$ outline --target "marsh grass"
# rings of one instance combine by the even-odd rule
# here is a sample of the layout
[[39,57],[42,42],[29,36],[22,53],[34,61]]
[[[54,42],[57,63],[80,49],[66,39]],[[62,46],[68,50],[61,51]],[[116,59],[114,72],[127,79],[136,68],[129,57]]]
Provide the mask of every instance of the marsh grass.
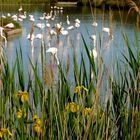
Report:
[[[8,63],[6,54],[1,55],[0,60],[0,134],[0,138],[6,140],[10,138],[13,139],[27,140],[39,139],[43,140],[48,139],[73,140],[77,139],[80,140],[84,140],[88,139],[91,140],[95,139],[99,140],[124,139],[140,139],[140,110],[140,57],[139,38],[137,28],[135,28],[135,41],[130,43],[130,41],[125,33],[122,34],[125,47],[125,52],[122,53],[122,59],[116,58],[117,60],[112,59],[114,67],[106,66],[105,60],[102,56],[102,52],[99,51],[99,54],[97,59],[90,53],[92,46],[87,45],[83,35],[81,35],[83,44],[84,53],[80,51],[80,63],[77,59],[75,52],[74,52],[71,60],[70,57],[65,65],[61,62],[59,66],[57,66],[51,63],[47,67],[46,60],[45,46],[43,43],[40,50],[41,54],[41,65],[38,64],[38,61],[33,62],[29,55],[29,64],[31,68],[25,75],[23,53],[21,47],[16,51],[16,59],[12,66]],[[101,34],[97,43],[97,49],[100,50],[103,44],[103,39]],[[109,11],[110,29],[113,31],[112,23],[113,17],[111,9]],[[70,67],[72,67],[73,78],[72,85],[69,80]],[[8,129],[12,134],[12,137],[8,131]],[[102,103],[103,99],[107,100]],[[3,131],[3,127],[7,130]],[[103,94],[106,97],[102,97]]]
[[[46,67],[44,48],[41,47],[41,67],[40,71],[37,62],[33,63],[29,57],[31,67],[33,74],[29,71],[28,74],[29,78],[25,82],[25,77],[22,53],[21,48],[17,50],[15,62],[11,69],[5,55],[1,58],[1,70],[0,81],[1,79],[0,113],[1,121],[0,119],[1,129],[6,128],[12,132],[12,139],[46,139],[46,137],[49,139],[136,139],[140,137],[139,128],[139,121],[140,115],[139,110],[140,102],[139,79],[140,81],[139,68],[140,64],[139,55],[140,52],[137,31],[136,34],[136,42],[130,43],[126,35],[123,35],[125,45],[127,49],[127,54],[122,54],[124,58],[123,62],[126,66],[124,70],[119,69],[119,62],[117,65],[117,77],[109,75],[107,71],[109,97],[103,106],[100,101],[101,85],[103,74],[99,66],[96,67],[94,59],[92,55],[90,55],[90,49],[87,45],[82,35],[83,44],[87,57],[86,61],[81,51],[81,60],[79,66],[74,53],[73,58],[74,87],[79,87],[79,92],[75,93],[68,80],[67,71],[70,64],[64,65],[60,64],[57,68],[58,72],[58,78],[56,82],[53,77],[53,68]],[[39,118],[37,124],[33,119],[36,114]],[[11,136],[4,135],[4,139],[10,138]],[[105,65],[102,59],[99,65]],[[89,63],[88,67],[85,63]],[[19,112],[21,109],[21,115]]]

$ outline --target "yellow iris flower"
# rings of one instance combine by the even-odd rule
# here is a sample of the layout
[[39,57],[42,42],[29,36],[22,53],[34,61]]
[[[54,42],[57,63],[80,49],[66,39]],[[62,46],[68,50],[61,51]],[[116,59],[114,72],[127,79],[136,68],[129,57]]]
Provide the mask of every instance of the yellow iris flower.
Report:
[[92,111],[92,109],[90,108],[86,108],[88,107],[84,108],[83,113],[84,116],[90,115]]
[[10,129],[2,128],[0,130],[0,138],[3,138],[5,134],[6,135],[9,134],[7,135],[12,136],[12,133],[8,130]]
[[20,108],[19,111],[17,113],[17,117],[19,120],[22,116],[26,117],[26,112],[25,111],[23,112]]
[[42,128],[41,127],[42,123],[40,118],[36,115],[34,115],[33,118],[33,124],[34,122],[33,128],[35,132],[39,134],[40,132],[41,134]]
[[29,98],[28,93],[27,91],[17,91],[19,92],[15,95],[19,97],[20,97],[21,100],[24,104],[24,102],[28,102]]
[[82,89],[83,90],[87,92],[88,92],[88,89],[86,87],[82,86],[76,86],[74,89],[74,93],[77,94],[75,93],[80,93]]
[[42,130],[40,125],[34,124],[33,128],[36,133],[40,134]]
[[21,101],[24,103],[24,102],[28,102],[28,93],[27,92],[23,92],[21,97]]
[[68,103],[65,108],[68,113],[69,111],[74,113],[78,111],[79,111],[79,105],[78,105],[74,102],[70,102],[72,103]]

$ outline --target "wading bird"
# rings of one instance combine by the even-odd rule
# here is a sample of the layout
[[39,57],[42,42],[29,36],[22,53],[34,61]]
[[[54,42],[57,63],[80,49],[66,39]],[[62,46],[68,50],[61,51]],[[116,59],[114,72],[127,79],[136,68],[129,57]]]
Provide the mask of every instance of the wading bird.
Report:
[[46,49],[46,53],[51,53],[54,57],[56,59],[57,65],[59,65],[59,61],[57,55],[57,50],[58,52],[57,48],[53,47],[49,48],[47,51]]
[[98,25],[98,23],[94,21],[92,24],[93,27],[97,27]]
[[109,36],[110,34],[110,28],[105,27],[101,30],[104,32],[108,33]]
[[93,45],[95,48],[96,44],[96,35],[91,35],[90,38],[93,42]]
[[90,55],[92,56],[93,54],[94,59],[97,58],[97,52],[95,47],[94,49],[90,50]]
[[12,29],[16,26],[12,23],[9,23],[3,27],[7,28]]
[[110,28],[105,27],[101,30],[104,32],[106,32],[109,36],[111,40],[113,40],[113,36],[112,31]]
[[68,14],[67,17],[67,25],[70,25],[70,22]]

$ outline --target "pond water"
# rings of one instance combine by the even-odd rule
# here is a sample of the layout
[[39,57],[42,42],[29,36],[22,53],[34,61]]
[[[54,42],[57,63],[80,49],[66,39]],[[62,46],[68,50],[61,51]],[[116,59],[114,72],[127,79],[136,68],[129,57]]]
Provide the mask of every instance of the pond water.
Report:
[[[27,35],[30,33],[31,27],[31,21],[29,21],[29,15],[34,15],[35,21],[35,25],[38,23],[45,23],[46,25],[46,20],[42,20],[38,19],[45,13],[43,12],[48,13],[52,10],[55,16],[55,20],[48,20],[52,27],[54,27],[56,23],[62,22],[62,25],[66,30],[68,26],[66,20],[68,14],[70,21],[70,25],[74,25],[77,18],[81,21],[79,28],[70,31],[68,36],[60,35],[58,40],[57,37],[53,37],[51,41],[49,41],[48,36],[48,28],[45,27],[42,31],[39,29],[35,28],[34,34],[40,33],[42,32],[44,36],[44,41],[46,49],[50,46],[58,48],[58,57],[62,63],[66,63],[68,58],[73,59],[73,49],[77,57],[77,61],[80,61],[80,56],[82,51],[84,52],[85,50],[83,46],[83,42],[81,38],[81,34],[83,35],[85,40],[88,47],[94,48],[93,41],[91,41],[90,37],[92,34],[96,34],[97,38],[96,48],[98,52],[100,52],[106,64],[109,65],[114,63],[116,58],[117,57],[121,58],[122,57],[121,53],[124,52],[124,43],[122,35],[123,30],[131,40],[134,40],[135,35],[134,30],[134,25],[136,22],[136,15],[130,13],[126,21],[128,11],[121,11],[113,10],[112,12],[113,18],[111,23],[113,31],[113,40],[110,40],[108,34],[102,31],[103,27],[109,27],[110,23],[109,16],[109,11],[104,11],[100,9],[92,9],[89,7],[63,7],[63,10],[53,9],[48,5],[23,5],[23,9],[27,12],[27,18],[21,22],[19,21],[21,25],[23,30],[21,34],[8,38],[8,44],[6,50],[8,56],[8,60],[11,65],[16,57],[16,50],[21,46],[22,49],[25,68],[25,71],[29,71],[27,69],[29,66],[29,57],[35,62],[36,60],[40,61],[40,56],[41,40],[34,39],[34,53],[31,52],[32,48],[30,45],[30,41],[27,39]],[[0,5],[0,16],[5,15],[6,17],[9,12],[11,16],[18,13],[19,5]],[[92,24],[95,19],[98,24],[98,27],[93,27]],[[46,55],[47,64],[49,65],[50,55]],[[102,38],[102,44],[99,43],[100,37]],[[86,55],[85,58],[86,60]]]

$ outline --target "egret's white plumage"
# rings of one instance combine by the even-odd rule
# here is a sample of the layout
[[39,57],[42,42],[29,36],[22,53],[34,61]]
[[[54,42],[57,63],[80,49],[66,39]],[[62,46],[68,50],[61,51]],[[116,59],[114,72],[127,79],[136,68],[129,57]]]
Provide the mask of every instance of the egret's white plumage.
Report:
[[10,17],[12,15],[9,13],[7,13],[7,16]]
[[37,39],[43,39],[43,35],[42,34],[38,34],[34,37]]
[[49,31],[50,35],[57,35],[57,33],[52,29]]
[[71,26],[67,27],[67,30],[71,30],[75,28],[74,27],[72,24]]
[[62,35],[68,35],[68,31],[63,29],[60,31]]
[[57,64],[58,65],[59,65],[59,61],[57,55],[57,50],[58,52],[57,48],[53,47],[49,48],[47,51],[46,49],[46,53],[50,53],[55,57]]
[[68,14],[67,17],[67,25],[70,25],[70,22]]
[[44,27],[45,29],[45,24],[43,23],[37,23],[36,26],[37,27],[42,30]]
[[90,49],[90,54],[93,55],[94,58],[97,58],[97,52],[95,48],[91,50]]
[[80,20],[78,19],[79,18],[75,19],[75,22],[79,24],[80,24]]
[[18,18],[17,15],[13,15],[12,18],[13,20],[17,21]]
[[43,13],[43,16],[39,17],[40,20],[44,20],[46,15],[46,13]]
[[51,27],[50,23],[46,23],[46,27],[50,28]]
[[79,28],[80,26],[80,24],[76,22],[75,25],[76,28]]
[[93,42],[93,45],[95,48],[96,44],[96,35],[91,35],[90,38]]
[[21,7],[17,10],[20,12],[23,10],[22,6],[19,6]]
[[94,21],[92,24],[93,27],[97,27],[98,25],[98,23]]
[[12,29],[16,26],[12,23],[9,23],[3,27],[7,28]]
[[33,15],[29,15],[29,20],[33,22],[35,21],[34,16]]
[[102,29],[102,31],[107,33],[109,36],[112,41],[113,39],[114,38],[112,33],[110,29],[111,28],[105,27]]
[[6,18],[6,16],[2,14],[2,18]]
[[26,12],[25,10],[24,14],[20,14],[19,17],[20,18],[22,19],[26,19],[27,15],[26,17]]
[[110,34],[110,28],[104,27],[103,27],[102,31],[108,33],[109,36]]

